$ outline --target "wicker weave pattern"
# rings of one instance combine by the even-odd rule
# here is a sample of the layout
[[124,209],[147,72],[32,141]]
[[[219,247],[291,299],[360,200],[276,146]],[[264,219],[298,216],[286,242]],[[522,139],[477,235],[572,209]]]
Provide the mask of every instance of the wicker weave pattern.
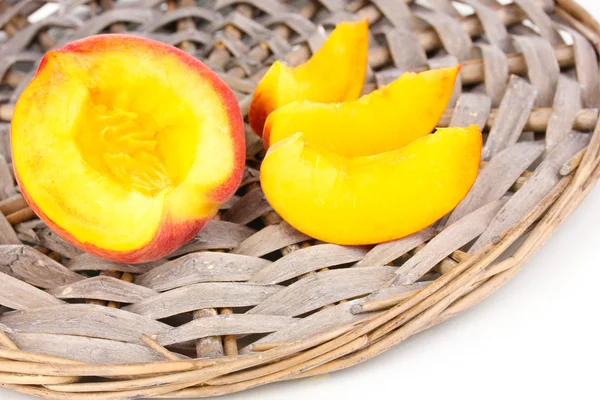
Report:
[[[46,2],[37,0],[0,1],[0,261],[0,386],[51,399],[115,399],[141,397],[201,397],[230,393],[272,382],[331,372],[365,361],[420,331],[451,318],[490,295],[512,277],[577,206],[600,176],[600,130],[597,126],[600,89],[597,48],[600,26],[570,0],[516,0],[505,6],[494,0],[460,0],[460,11],[450,0],[429,0],[427,7],[410,0],[195,1],[191,0],[62,0],[56,13],[33,24],[27,19]],[[173,44],[203,60],[221,76],[235,92],[245,115],[256,83],[276,58],[295,65],[306,60],[322,43],[326,34],[338,21],[368,18],[371,32],[366,94],[403,73],[462,63],[459,81],[441,126],[478,124],[486,133],[481,174],[468,196],[452,213],[431,227],[400,240],[371,247],[349,247],[317,242],[282,222],[266,201],[257,178],[264,147],[247,127],[247,170],[239,192],[199,236],[167,259],[140,265],[119,264],[93,258],[64,242],[35,217],[18,192],[10,169],[9,123],[15,101],[31,78],[43,53],[68,41],[100,33],[131,32]],[[497,258],[521,237],[521,244],[501,261]],[[104,377],[101,383],[87,377]]]

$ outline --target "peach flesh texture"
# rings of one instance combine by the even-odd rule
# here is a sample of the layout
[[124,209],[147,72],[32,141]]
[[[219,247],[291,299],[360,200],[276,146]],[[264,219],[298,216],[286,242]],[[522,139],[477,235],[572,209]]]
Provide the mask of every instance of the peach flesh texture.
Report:
[[24,197],[38,216],[67,241],[97,256],[120,262],[133,263],[150,261],[167,255],[194,237],[217,212],[220,204],[229,199],[238,187],[243,175],[245,148],[242,116],[234,94],[218,76],[199,61],[174,47],[148,39],[125,35],[99,35],[70,43],[45,55],[34,78],[24,91],[16,105],[11,128],[11,139],[15,174]]
[[290,67],[278,61],[273,64],[259,83],[254,92],[248,115],[249,123],[255,134],[262,136],[263,126],[269,114],[278,108],[297,100],[306,100],[325,103],[351,101],[359,97],[363,86],[366,73],[368,50],[368,25],[367,20],[355,22],[343,22],[338,24],[319,50],[306,62],[296,67]]
[[465,129],[459,128],[438,129],[436,133],[419,138],[402,148],[370,156],[348,157],[318,147],[305,140],[302,133],[294,134],[274,144],[268,151],[261,168],[261,183],[265,196],[276,212],[291,225],[300,231],[319,240],[345,245],[363,245],[379,243],[400,238],[418,231],[430,225],[450,211],[465,197],[476,179],[479,167],[482,138],[477,125]]
[[263,139],[266,148],[284,138],[301,131],[306,140],[325,149],[349,156],[371,155],[399,148],[420,137],[430,134],[443,114],[452,95],[455,82],[460,66],[415,73],[405,73],[393,82],[355,101],[336,104],[313,103],[308,101],[291,103],[272,112],[267,119],[263,132]]

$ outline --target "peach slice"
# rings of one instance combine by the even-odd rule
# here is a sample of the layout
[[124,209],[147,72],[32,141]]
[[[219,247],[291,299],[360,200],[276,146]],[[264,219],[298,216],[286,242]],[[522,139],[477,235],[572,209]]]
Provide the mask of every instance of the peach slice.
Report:
[[256,87],[250,107],[248,117],[251,128],[258,136],[262,136],[263,126],[268,115],[278,108],[297,100],[307,100],[326,103],[356,100],[360,95],[364,82],[366,71],[368,51],[368,25],[367,20],[357,22],[345,22],[339,23],[320,49],[305,63],[296,67],[290,67],[278,61],[273,64]]
[[451,97],[460,66],[425,71],[421,73],[405,73],[393,82],[355,101],[337,104],[326,104],[307,102],[294,102],[278,109],[268,116],[263,133],[263,138],[266,148],[284,138],[299,132],[303,132],[305,140],[319,147],[351,157],[376,154],[402,147],[415,139],[431,133],[444,112]]
[[11,138],[15,172],[24,197],[35,212],[64,239],[95,255],[112,260],[130,263],[149,261],[167,255],[196,235],[237,188],[243,174],[245,148],[242,116],[234,94],[217,75],[199,61],[174,47],[147,39],[124,35],[99,35],[68,44],[45,55],[35,77],[22,94],[16,106],[11,127]]
[[466,128],[454,128],[438,129],[436,133],[417,139],[401,149],[370,156],[348,157],[321,149],[306,141],[302,133],[294,134],[274,144],[268,151],[261,168],[261,183],[266,197],[277,213],[298,230],[319,240],[346,245],[361,245],[378,243],[400,238],[427,227],[453,209],[469,191],[478,173],[482,140],[481,133],[476,125]]

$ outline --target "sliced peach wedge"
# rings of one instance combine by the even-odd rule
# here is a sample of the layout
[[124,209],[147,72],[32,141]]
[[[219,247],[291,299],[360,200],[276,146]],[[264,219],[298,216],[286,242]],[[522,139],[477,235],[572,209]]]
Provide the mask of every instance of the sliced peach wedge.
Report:
[[476,125],[466,128],[453,128],[439,129],[433,134],[419,138],[400,149],[369,156],[350,157],[326,150],[312,144],[300,133],[289,136],[273,145],[268,151],[261,168],[261,183],[266,197],[277,213],[298,230],[317,239],[342,245],[367,245],[397,239],[427,227],[453,209],[470,189],[478,173],[482,140],[481,133]]
[[405,73],[393,82],[355,101],[336,104],[327,104],[304,101],[291,103],[272,112],[267,119],[263,132],[263,140],[266,148],[284,138],[301,131],[306,141],[322,148],[352,157],[375,154],[399,148],[420,137],[430,134],[443,114],[451,97],[460,66],[415,73]]
[[253,96],[248,115],[250,127],[258,136],[262,136],[264,123],[269,114],[278,108],[297,100],[307,100],[324,103],[350,101],[358,98],[362,90],[366,73],[368,50],[368,25],[367,20],[355,22],[345,22],[339,23],[318,51],[306,62],[296,67],[290,67],[278,61],[271,66],[257,86]]
[[234,94],[217,75],[196,59],[173,47],[147,39],[124,35],[100,35],[74,42],[48,53],[43,59],[35,77],[22,94],[16,106],[11,127],[11,138],[15,172],[24,197],[35,212],[64,239],[97,256],[121,262],[133,263],[149,261],[167,255],[192,238],[214,216],[218,209],[236,190],[243,174],[245,149],[242,116]]

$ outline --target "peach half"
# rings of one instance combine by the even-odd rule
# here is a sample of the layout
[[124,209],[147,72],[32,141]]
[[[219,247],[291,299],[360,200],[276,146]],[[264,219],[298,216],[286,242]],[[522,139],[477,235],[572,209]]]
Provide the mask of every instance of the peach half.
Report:
[[345,22],[339,23],[318,51],[306,62],[296,67],[290,67],[278,61],[271,66],[257,86],[254,92],[248,115],[250,125],[255,134],[262,136],[264,123],[269,114],[278,108],[297,100],[307,100],[324,103],[350,101],[358,98],[362,90],[366,73],[368,50],[368,25],[367,20],[355,22]]
[[469,191],[478,173],[482,141],[481,133],[476,125],[466,128],[447,128],[417,139],[401,149],[370,156],[348,157],[314,146],[300,133],[289,136],[273,145],[268,151],[261,168],[261,183],[266,197],[277,213],[298,230],[317,239],[342,245],[364,245],[378,243],[400,238],[425,228],[452,210]]
[[194,237],[215,214],[220,204],[230,198],[238,186],[243,174],[245,148],[242,116],[234,94],[219,77],[198,60],[171,46],[147,39],[124,35],[100,35],[70,43],[45,55],[34,78],[24,91],[16,105],[11,127],[11,138],[15,172],[23,195],[36,214],[66,240],[86,251],[103,258],[126,263],[146,262],[167,255]]
[[456,66],[417,73],[406,72],[393,82],[355,101],[336,104],[313,103],[308,101],[291,103],[272,112],[267,119],[263,132],[263,140],[266,148],[284,138],[299,132],[303,132],[305,140],[319,147],[351,157],[376,154],[399,148],[420,137],[430,134],[443,114],[452,95],[455,81],[461,66]]

